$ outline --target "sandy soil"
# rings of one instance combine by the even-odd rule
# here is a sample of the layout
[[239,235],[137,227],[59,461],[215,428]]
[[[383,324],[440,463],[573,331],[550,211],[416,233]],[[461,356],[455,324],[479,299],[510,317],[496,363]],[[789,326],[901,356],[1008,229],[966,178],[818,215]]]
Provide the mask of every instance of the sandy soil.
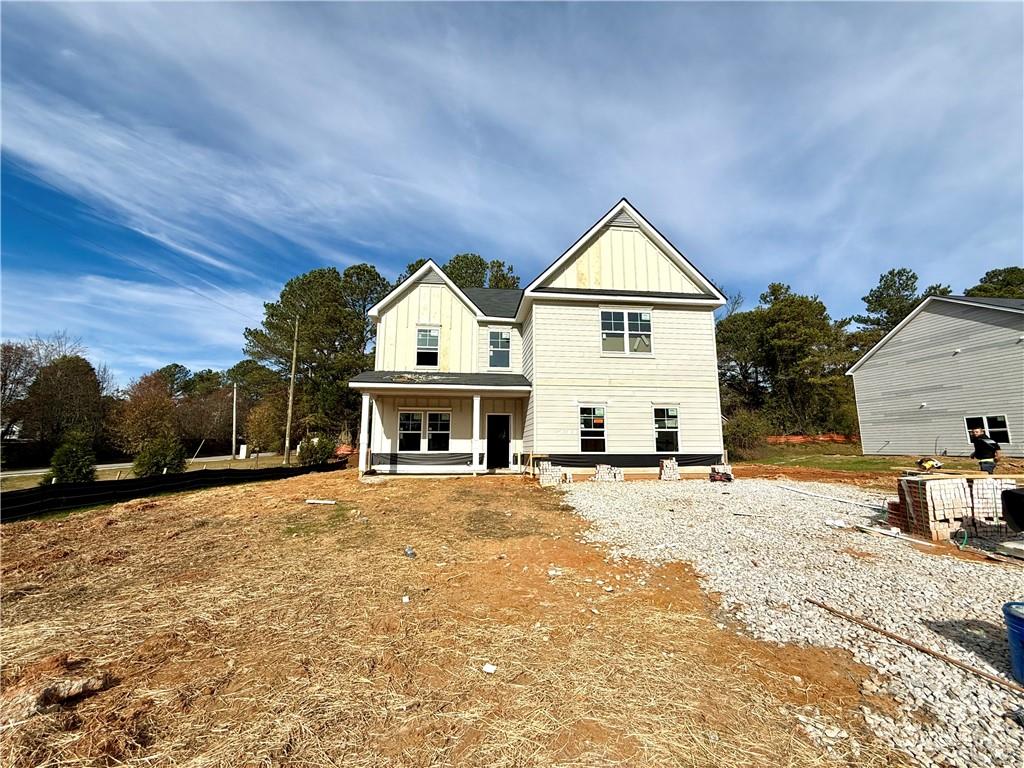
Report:
[[[259,765],[441,766],[618,765],[748,766],[902,765],[902,759],[873,742],[860,716],[860,682],[868,672],[843,652],[760,643],[736,632],[683,565],[609,564],[601,551],[577,540],[581,522],[560,507],[560,496],[523,478],[404,479],[365,484],[348,471],[131,502],[58,520],[15,523],[2,527],[3,692],[0,698],[4,764]],[[838,720],[865,745],[859,755],[826,753],[803,738],[795,715],[809,705]],[[99,676],[105,687],[32,715],[17,714],[14,704],[46,682]],[[336,499],[336,506],[307,506],[306,498]],[[876,710],[892,703],[871,697]]]

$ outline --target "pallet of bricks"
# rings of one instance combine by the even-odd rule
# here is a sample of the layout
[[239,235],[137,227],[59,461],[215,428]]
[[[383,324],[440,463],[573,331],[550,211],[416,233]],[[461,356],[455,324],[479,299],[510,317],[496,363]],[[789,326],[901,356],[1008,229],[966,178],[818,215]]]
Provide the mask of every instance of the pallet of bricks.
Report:
[[937,478],[903,477],[898,482],[899,502],[889,504],[889,523],[898,527],[906,533],[923,537],[933,541],[948,541],[952,532],[963,529],[976,533],[1003,524],[1000,497],[1002,490],[1016,487],[1015,481],[995,478]]
[[592,481],[605,482],[620,482],[624,480],[624,473],[623,469],[604,464],[597,464],[595,470],[595,474],[591,477]]

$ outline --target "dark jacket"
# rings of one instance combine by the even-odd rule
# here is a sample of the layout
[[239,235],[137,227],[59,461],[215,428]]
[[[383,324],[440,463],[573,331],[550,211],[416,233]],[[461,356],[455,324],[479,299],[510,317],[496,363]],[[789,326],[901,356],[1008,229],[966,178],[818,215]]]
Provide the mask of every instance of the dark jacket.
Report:
[[992,460],[1000,449],[999,444],[988,436],[981,436],[979,437],[972,437],[972,443],[974,447],[974,457],[978,460]]

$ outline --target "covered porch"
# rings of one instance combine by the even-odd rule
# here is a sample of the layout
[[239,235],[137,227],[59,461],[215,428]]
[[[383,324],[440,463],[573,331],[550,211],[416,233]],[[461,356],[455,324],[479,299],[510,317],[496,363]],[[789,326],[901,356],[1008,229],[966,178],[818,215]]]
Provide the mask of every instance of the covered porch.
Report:
[[531,390],[529,381],[520,374],[476,374],[372,371],[361,374],[350,381],[349,386],[360,391],[362,398],[359,443],[359,471],[395,474],[521,472],[527,467],[523,452],[523,426],[527,400]]

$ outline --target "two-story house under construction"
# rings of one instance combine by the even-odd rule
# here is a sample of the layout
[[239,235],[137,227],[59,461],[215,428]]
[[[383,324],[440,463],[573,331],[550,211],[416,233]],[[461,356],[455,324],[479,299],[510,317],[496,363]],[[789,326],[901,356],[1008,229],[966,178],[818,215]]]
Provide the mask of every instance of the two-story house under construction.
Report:
[[362,392],[359,471],[433,473],[523,471],[542,458],[562,466],[583,469],[603,463],[636,471],[657,468],[661,458],[675,457],[681,466],[704,467],[720,462],[723,452],[713,311],[726,301],[720,291],[624,198],[523,290],[460,288],[432,261],[428,261],[368,312],[377,326],[375,369],[355,376],[348,385]]

